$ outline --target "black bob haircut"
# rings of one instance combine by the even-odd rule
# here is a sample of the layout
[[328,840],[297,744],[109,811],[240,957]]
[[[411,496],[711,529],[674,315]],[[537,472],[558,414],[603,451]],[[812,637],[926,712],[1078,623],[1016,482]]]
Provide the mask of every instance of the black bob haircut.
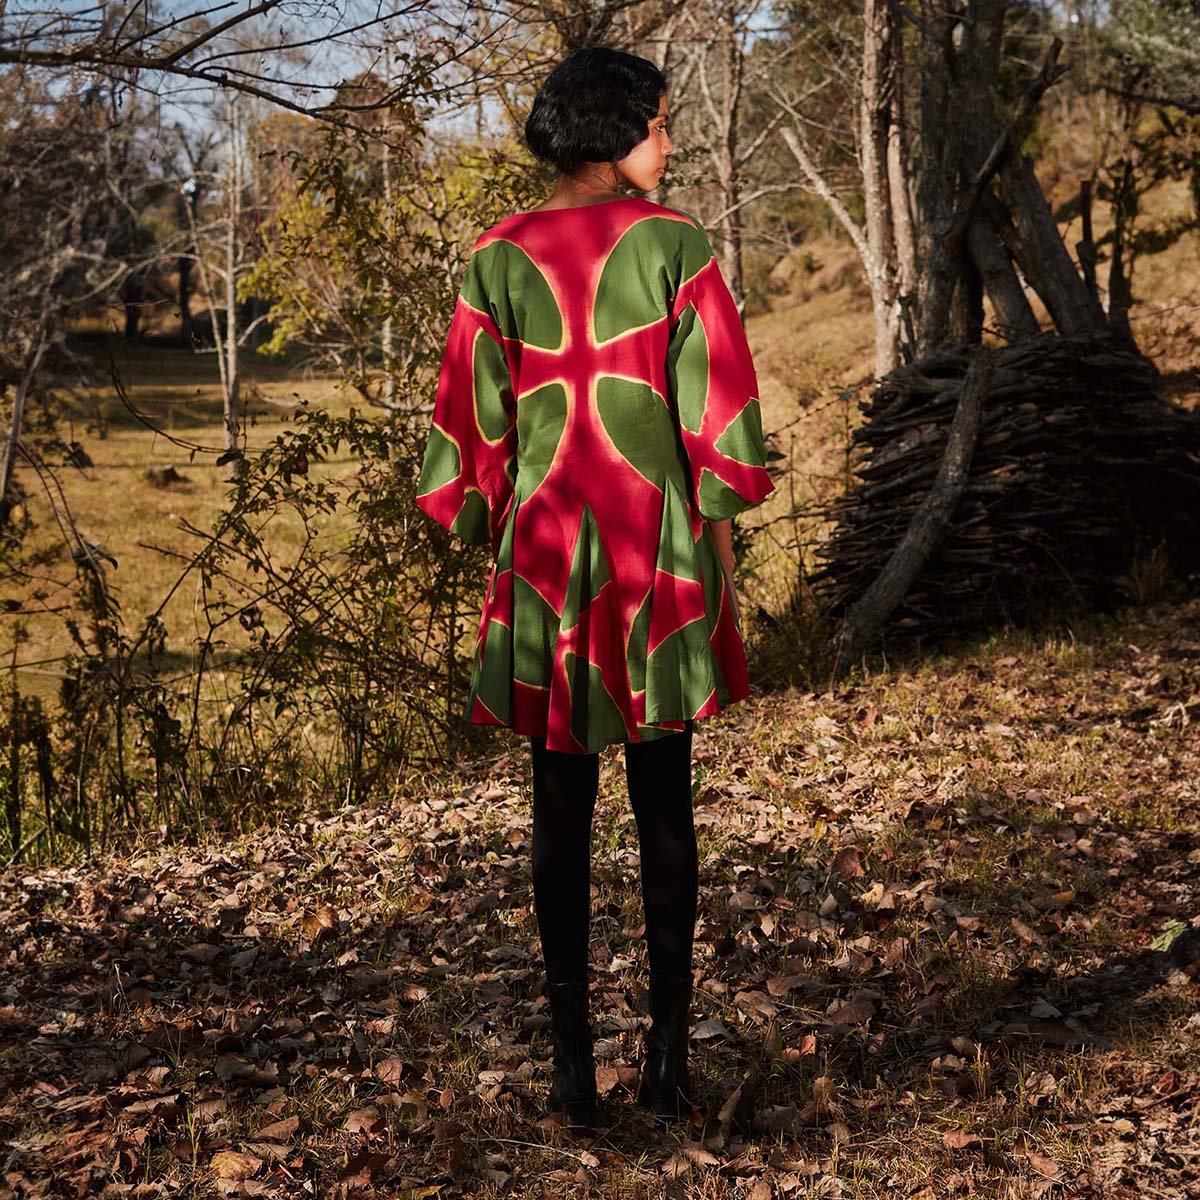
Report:
[[576,50],[549,73],[535,97],[524,130],[526,144],[534,156],[556,167],[562,174],[570,174],[587,162],[616,162],[648,136],[648,122],[658,114],[660,97],[667,92],[667,76],[648,59],[612,48],[593,46]]

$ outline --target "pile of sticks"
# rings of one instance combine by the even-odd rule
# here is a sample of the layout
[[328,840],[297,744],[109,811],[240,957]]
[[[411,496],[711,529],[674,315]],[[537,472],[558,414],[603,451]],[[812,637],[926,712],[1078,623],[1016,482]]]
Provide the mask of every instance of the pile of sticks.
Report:
[[[1093,333],[1071,337],[1051,333],[990,350],[991,367],[956,499],[931,551],[881,628],[926,639],[1007,620],[1018,623],[1067,603],[1100,608],[1119,594],[1118,580],[1139,557],[1159,549],[1181,577],[1200,568],[1200,418],[1173,405],[1159,394],[1154,366],[1113,334]],[[818,597],[834,620],[845,620],[891,562],[944,466],[949,435],[976,346],[955,346],[888,374],[863,406],[864,420],[853,436],[854,487],[824,510],[834,532],[816,554],[821,563],[812,578]]]

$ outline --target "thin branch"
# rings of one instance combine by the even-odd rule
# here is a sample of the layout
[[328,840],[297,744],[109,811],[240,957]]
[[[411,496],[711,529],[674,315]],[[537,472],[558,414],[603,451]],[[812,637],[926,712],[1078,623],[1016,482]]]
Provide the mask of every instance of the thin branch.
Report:
[[1200,99],[1165,96],[1140,92],[1110,84],[1099,84],[1100,90],[1123,99],[1161,106],[1175,107],[1190,115],[1200,115]]
[[812,184],[813,190],[825,200],[854,243],[864,264],[871,263],[871,253],[864,230],[854,220],[842,200],[833,190],[791,128],[784,128],[779,131],[782,138]]

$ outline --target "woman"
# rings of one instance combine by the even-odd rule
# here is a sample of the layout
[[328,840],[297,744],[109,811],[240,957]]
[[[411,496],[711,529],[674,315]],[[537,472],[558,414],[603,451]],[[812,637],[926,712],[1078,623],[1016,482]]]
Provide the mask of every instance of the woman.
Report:
[[692,724],[749,694],[734,583],[729,519],[771,493],[753,363],[738,314],[701,224],[689,214],[619,190],[649,191],[658,185],[674,147],[666,131],[666,78],[651,62],[627,53],[593,46],[576,52],[550,72],[535,99],[524,131],[530,150],[560,172],[553,194],[533,211],[512,214],[475,241],[451,324],[416,502],[426,514],[468,540],[493,547],[495,561],[485,595],[465,716],[474,723],[507,726],[529,739],[533,773],[533,889],[549,996],[556,1076],[550,1101],[570,1125],[596,1125],[596,1087],[587,1004],[590,826],[598,786],[599,750],[620,742],[638,832],[648,948],[651,1019],[638,1100],[664,1118],[690,1115],[692,1095],[686,1062],[698,878],[691,786]]

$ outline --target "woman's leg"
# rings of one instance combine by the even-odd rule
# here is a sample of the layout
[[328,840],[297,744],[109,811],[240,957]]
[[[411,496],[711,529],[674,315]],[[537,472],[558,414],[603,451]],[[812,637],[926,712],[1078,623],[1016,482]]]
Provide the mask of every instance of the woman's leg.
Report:
[[625,767],[629,794],[637,825],[650,971],[673,977],[690,977],[698,894],[698,855],[692,806],[691,757],[693,722],[689,721],[685,730],[658,739],[625,744]]
[[547,750],[544,737],[530,738],[533,773],[533,811],[532,868],[535,910],[539,928],[547,981],[554,983],[586,980],[590,923],[590,834],[599,781],[599,755]]

